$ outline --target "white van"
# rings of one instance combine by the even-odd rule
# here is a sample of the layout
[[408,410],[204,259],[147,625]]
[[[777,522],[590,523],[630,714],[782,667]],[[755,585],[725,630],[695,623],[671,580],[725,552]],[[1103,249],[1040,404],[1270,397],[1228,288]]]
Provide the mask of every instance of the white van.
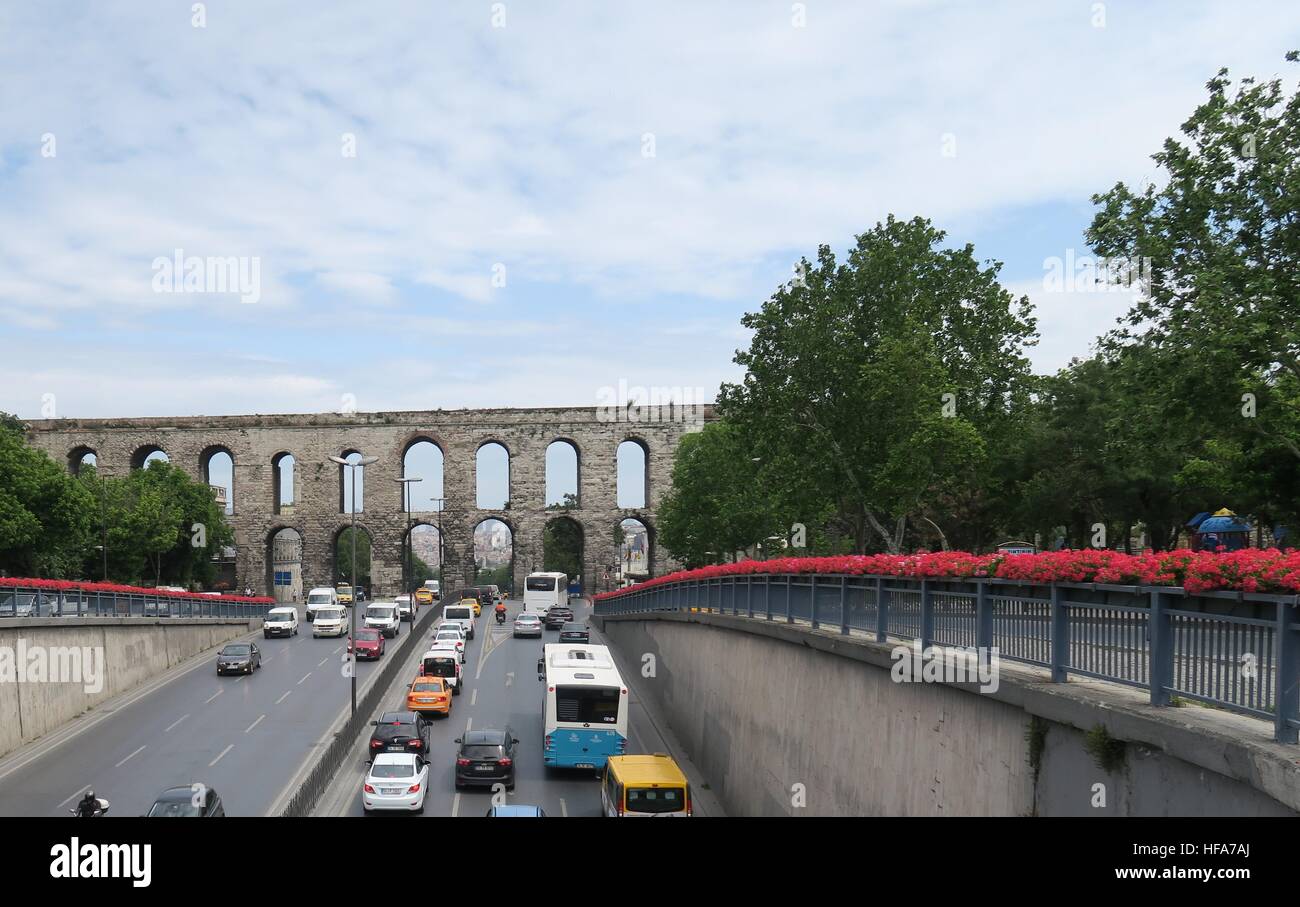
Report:
[[427,589],[432,593],[434,599],[436,600],[440,599],[440,580],[426,580],[423,585]]
[[264,638],[275,636],[291,637],[298,634],[299,630],[298,613],[296,607],[277,607],[268,611],[263,624]]
[[306,618],[307,622],[313,622],[317,610],[326,607],[334,608],[341,606],[336,590],[332,587],[318,587],[310,590],[305,603]]
[[397,604],[386,602],[382,603],[373,603],[367,606],[364,617],[364,627],[380,630],[387,637],[397,637],[400,633],[400,616]]
[[469,639],[474,639],[474,630],[475,624],[473,607],[469,605],[446,605],[443,610],[443,621],[457,621],[466,627]]
[[313,637],[330,636],[342,637],[348,634],[349,628],[349,618],[346,607],[340,606],[330,606],[320,605],[317,610],[316,618],[313,622]]
[[557,605],[568,606],[568,575],[557,572],[537,572],[528,574],[525,581],[523,612],[543,616],[552,607]]

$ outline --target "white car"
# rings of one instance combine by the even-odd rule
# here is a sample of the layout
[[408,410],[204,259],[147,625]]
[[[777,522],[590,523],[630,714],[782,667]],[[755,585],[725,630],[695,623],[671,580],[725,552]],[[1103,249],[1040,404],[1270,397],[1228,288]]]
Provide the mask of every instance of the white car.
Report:
[[269,610],[263,622],[264,637],[281,636],[290,637],[298,634],[299,628],[298,613],[296,607],[278,607]]
[[459,653],[461,664],[465,663],[466,657],[466,647],[463,632],[458,626],[448,625],[438,629],[433,639],[431,647],[435,647],[441,644],[453,647]]
[[465,641],[468,642],[474,638],[474,630],[473,621],[453,618],[444,618],[440,620],[436,629],[441,629],[444,627],[454,627],[460,630]]
[[363,782],[362,797],[363,809],[367,814],[375,810],[398,810],[410,812],[424,812],[429,776],[428,761],[413,753],[397,752],[377,753],[369,765]]
[[309,590],[305,604],[306,620],[312,623],[318,609],[324,607],[337,607],[341,604],[335,589],[331,587],[319,587]]
[[410,594],[402,594],[395,597],[395,603],[397,607],[399,616],[401,620],[409,622],[414,619],[414,615],[412,607],[411,598]]
[[346,608],[339,606],[321,606],[316,610],[313,625],[313,637],[333,636],[340,637],[345,636],[349,629],[348,614]]
[[387,637],[395,637],[400,635],[400,617],[397,604],[394,602],[372,603],[365,608],[364,627],[378,629]]
[[515,619],[513,626],[513,636],[517,638],[525,636],[534,636],[540,639],[543,635],[543,625],[541,619],[535,614],[525,612],[518,615]]

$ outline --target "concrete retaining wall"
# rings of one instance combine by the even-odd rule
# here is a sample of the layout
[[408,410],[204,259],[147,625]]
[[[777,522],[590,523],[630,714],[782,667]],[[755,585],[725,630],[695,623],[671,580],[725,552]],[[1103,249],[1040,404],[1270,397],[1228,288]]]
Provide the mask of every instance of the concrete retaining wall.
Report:
[[[46,618],[25,620],[7,620],[0,624],[0,756],[48,733],[100,703],[128,691],[173,666],[260,627],[261,621],[234,621],[219,619],[175,619],[148,621],[137,618],[92,618],[80,620]],[[77,682],[38,681],[17,682],[18,663],[32,665],[30,653],[85,648],[92,652],[90,666],[102,663],[102,676],[96,680],[94,672],[82,669]],[[59,659],[67,666],[78,665],[85,651]]]
[[[1139,691],[1099,684],[1052,684],[1003,664],[998,691],[989,693],[964,684],[894,682],[890,674],[892,645],[782,624],[709,614],[660,613],[595,619],[610,643],[636,665],[652,654],[655,676],[641,683],[657,699],[670,724],[730,815],[905,816],[928,815],[1296,815],[1300,807],[1300,751],[1270,742],[1265,723],[1203,709],[1144,709]],[[1106,771],[1088,748],[1085,731],[1100,726],[1122,744],[1123,756]]]

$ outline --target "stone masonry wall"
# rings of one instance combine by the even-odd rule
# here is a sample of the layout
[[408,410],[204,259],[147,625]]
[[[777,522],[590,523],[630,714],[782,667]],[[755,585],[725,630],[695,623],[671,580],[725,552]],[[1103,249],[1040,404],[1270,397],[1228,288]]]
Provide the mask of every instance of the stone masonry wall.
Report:
[[[566,513],[581,524],[584,535],[584,579],[589,590],[602,583],[601,566],[616,563],[614,528],[625,517],[640,519],[649,530],[652,574],[658,575],[677,567],[656,543],[656,510],[668,489],[674,451],[683,433],[699,429],[701,413],[666,407],[649,409],[636,420],[612,419],[592,408],[451,410],[414,412],[155,418],[100,420],[44,420],[30,423],[29,440],[57,461],[73,463],[87,449],[96,454],[99,469],[106,475],[123,475],[153,445],[163,450],[171,463],[204,481],[206,460],[215,450],[228,450],[234,462],[233,525],[236,539],[238,584],[267,594],[270,584],[270,539],[280,528],[294,528],[303,537],[302,576],[304,589],[335,582],[334,541],[352,517],[341,509],[340,468],[326,459],[353,449],[381,459],[364,470],[364,509],[356,520],[372,537],[372,583],[377,594],[395,594],[401,582],[402,544],[407,524],[399,482],[405,451],[421,439],[435,443],[444,454],[444,510],[441,517],[448,584],[471,581],[474,574],[472,531],[486,518],[504,521],[514,534],[514,580],[518,590],[529,570],[542,568],[542,533],[546,522],[558,514],[545,510],[545,452],[552,441],[569,440],[578,450],[580,507]],[[475,472],[477,449],[490,442],[499,442],[510,453],[509,511],[477,509]],[[648,507],[620,510],[616,502],[618,445],[625,440],[639,441],[647,451]],[[293,514],[276,514],[274,458],[288,452],[295,458]],[[413,521],[438,526],[437,513],[416,513]],[[702,420],[714,418],[708,406]]]

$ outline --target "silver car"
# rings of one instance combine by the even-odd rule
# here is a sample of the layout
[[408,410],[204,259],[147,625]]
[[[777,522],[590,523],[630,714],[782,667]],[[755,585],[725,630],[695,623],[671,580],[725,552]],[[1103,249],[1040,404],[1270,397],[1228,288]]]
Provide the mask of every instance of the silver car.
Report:
[[531,636],[539,638],[543,637],[543,627],[541,619],[535,614],[529,613],[521,613],[516,617],[513,627],[513,636],[517,638]]

